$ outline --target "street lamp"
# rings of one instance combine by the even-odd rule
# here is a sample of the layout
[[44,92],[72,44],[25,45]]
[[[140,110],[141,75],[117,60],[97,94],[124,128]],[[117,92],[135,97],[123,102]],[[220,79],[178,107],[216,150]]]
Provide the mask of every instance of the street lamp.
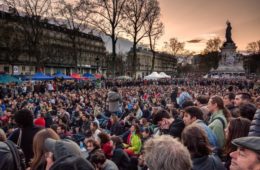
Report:
[[96,60],[97,72],[98,74],[99,72],[99,60],[100,60],[98,56],[94,59]]

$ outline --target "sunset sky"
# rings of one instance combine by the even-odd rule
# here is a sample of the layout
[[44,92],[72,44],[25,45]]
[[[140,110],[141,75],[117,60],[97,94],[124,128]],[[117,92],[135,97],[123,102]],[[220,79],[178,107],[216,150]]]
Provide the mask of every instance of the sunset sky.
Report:
[[[161,8],[162,20],[165,25],[165,32],[159,43],[163,44],[164,41],[168,41],[172,37],[176,37],[180,41],[186,41],[185,48],[191,50],[198,52],[205,48],[205,43],[207,40],[216,36],[221,38],[222,42],[225,38],[226,21],[229,20],[232,26],[232,36],[234,41],[237,45],[239,50],[244,50],[249,42],[260,40],[260,0],[159,0]],[[192,40],[198,43],[188,43],[186,42]]]

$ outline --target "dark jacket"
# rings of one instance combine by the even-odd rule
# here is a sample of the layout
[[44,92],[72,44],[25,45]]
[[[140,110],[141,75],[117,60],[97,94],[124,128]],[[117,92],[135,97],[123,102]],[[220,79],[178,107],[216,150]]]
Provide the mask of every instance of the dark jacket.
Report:
[[84,158],[78,156],[66,155],[68,156],[61,157],[56,160],[55,161],[53,165],[51,166],[50,170],[94,170],[94,168],[89,161],[84,159]]
[[[31,158],[33,158],[33,139],[35,135],[41,128],[39,127],[33,126],[31,127],[27,127],[22,129],[22,133],[21,144],[20,146],[24,153],[26,161],[26,166],[29,163]],[[13,141],[16,145],[18,140],[20,132],[20,129],[16,129],[9,137],[9,140]]]
[[121,148],[116,148],[113,153],[113,155],[111,159],[114,163],[118,166],[119,170],[128,170],[130,167],[130,159],[126,152]]
[[11,153],[9,148],[7,144],[3,142],[0,142],[0,169],[3,170],[11,170],[15,169],[14,161],[13,158],[12,153]]
[[117,136],[121,135],[124,131],[124,127],[119,123],[121,122],[116,122],[116,123],[112,125],[110,131],[111,131],[111,135],[116,135]]
[[217,156],[213,155],[208,155],[210,156],[205,156],[197,158],[192,158],[193,165],[192,170],[226,170],[226,169],[219,158]]
[[181,138],[181,134],[185,126],[184,122],[183,121],[180,117],[175,117],[174,120],[170,126],[168,130],[164,131],[166,130],[163,131],[164,134],[168,134],[174,137],[176,137]]
[[255,114],[250,126],[249,132],[248,136],[260,136],[260,109],[258,109]]

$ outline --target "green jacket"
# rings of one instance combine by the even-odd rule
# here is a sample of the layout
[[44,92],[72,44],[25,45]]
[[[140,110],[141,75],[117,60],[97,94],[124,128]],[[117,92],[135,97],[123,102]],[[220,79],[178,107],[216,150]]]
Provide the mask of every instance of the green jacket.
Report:
[[[222,110],[218,110],[220,111],[213,113],[209,121],[209,128],[211,128],[211,129],[216,136],[217,138],[218,144],[220,148],[224,148],[223,147],[225,143],[225,138],[224,129],[225,129],[227,125],[227,121],[224,115]],[[223,120],[224,120],[225,125],[223,128],[223,123],[221,122],[222,121],[216,118],[219,117]]]
[[130,147],[128,149],[132,150],[135,154],[139,154],[141,150],[142,144],[141,139],[138,135],[134,134],[131,135],[130,143]]

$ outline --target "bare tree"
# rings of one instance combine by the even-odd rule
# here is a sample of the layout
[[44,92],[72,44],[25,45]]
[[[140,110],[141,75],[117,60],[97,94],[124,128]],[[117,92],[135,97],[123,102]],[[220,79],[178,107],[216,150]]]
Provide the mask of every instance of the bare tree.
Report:
[[221,44],[221,41],[219,37],[215,37],[217,38],[209,39],[206,44],[206,48],[204,49],[204,53],[207,53],[205,54],[212,52],[218,52]]
[[124,28],[124,29],[133,42],[132,52],[133,52],[131,67],[132,67],[132,76],[135,76],[136,72],[136,66],[137,56],[136,52],[137,48],[137,44],[144,38],[148,36],[148,32],[145,28],[145,22],[147,22],[147,20],[150,14],[150,9],[148,4],[149,0],[128,0],[126,6],[124,13],[126,17]]
[[260,40],[257,40],[259,41],[249,43],[246,48],[248,52],[255,54],[259,53],[260,55]]
[[86,30],[88,26],[87,24],[90,17],[91,11],[92,13],[93,6],[90,0],[75,0],[71,1],[67,0],[58,0],[58,6],[57,4],[54,10],[54,17],[53,17],[56,23],[57,24],[61,26],[65,27],[69,29],[69,33],[67,35],[70,40],[71,40],[72,46],[72,52],[74,64],[75,71],[77,72],[78,64],[81,54],[80,48],[79,46],[83,43],[80,43],[80,32],[82,32]]
[[123,13],[124,7],[125,9],[125,4],[127,0],[93,0],[93,4],[95,5],[91,19],[91,24],[95,27],[100,31],[111,38],[112,46],[112,66],[113,78],[115,75],[115,71],[116,51],[116,44],[119,36],[122,31],[119,27],[122,22],[124,18]]
[[179,42],[177,38],[172,38],[168,41],[170,42],[165,42],[164,45],[165,43],[165,47],[166,51],[167,51],[173,55],[176,56],[178,54],[182,53],[184,50],[185,43],[183,42]]
[[152,62],[152,66],[150,71],[153,72],[154,70],[155,59],[156,51],[156,44],[159,39],[162,35],[164,30],[164,26],[160,19],[160,15],[161,17],[159,2],[156,0],[151,0],[149,3],[150,14],[147,18],[147,20],[145,24],[145,30],[146,28],[148,33],[149,43],[150,49],[153,55]]
[[44,32],[42,25],[43,20],[49,16],[50,16],[51,11],[52,7],[52,0],[3,0],[5,5],[9,6],[11,8],[16,11],[17,14],[24,17],[24,20],[21,20],[20,24],[21,24],[26,46],[27,46],[29,59],[33,63],[32,58],[36,58],[36,67],[38,68],[42,66],[42,61],[45,60],[42,56],[42,52],[40,48],[41,39],[43,38]]

